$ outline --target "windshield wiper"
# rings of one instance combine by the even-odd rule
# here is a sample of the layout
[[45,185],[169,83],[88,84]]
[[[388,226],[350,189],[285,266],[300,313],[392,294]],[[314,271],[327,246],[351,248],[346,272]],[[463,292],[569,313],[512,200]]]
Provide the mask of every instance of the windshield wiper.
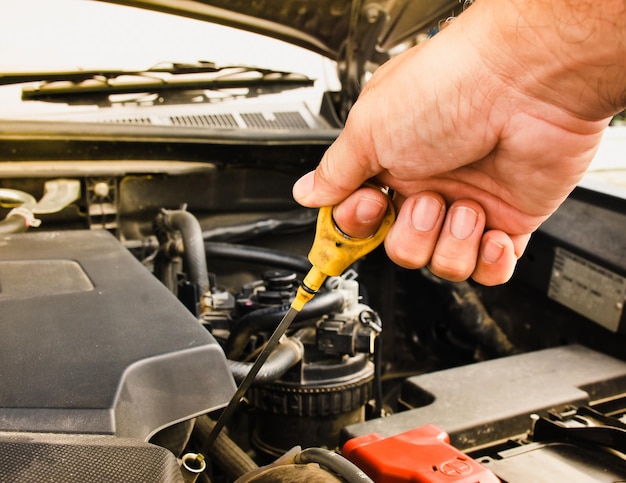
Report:
[[313,86],[314,80],[302,74],[242,65],[216,67],[214,63],[204,61],[192,64],[176,63],[158,65],[149,69],[139,71],[125,70],[85,70],[49,72],[17,72],[0,74],[0,85],[13,84],[38,81],[39,85],[22,88],[22,100],[55,100],[79,97],[137,93],[145,92],[158,93],[174,90],[214,90],[235,88],[276,87],[281,90],[296,87]]
[[215,63],[207,61],[200,61],[196,63],[160,63],[148,69],[140,70],[100,69],[84,69],[53,71],[36,71],[20,72],[0,73],[0,85],[5,85],[39,81],[44,82],[62,81],[79,82],[94,78],[101,78],[110,79],[127,75],[140,75],[152,73],[169,73],[174,74],[203,73],[216,72],[222,69],[217,67]]

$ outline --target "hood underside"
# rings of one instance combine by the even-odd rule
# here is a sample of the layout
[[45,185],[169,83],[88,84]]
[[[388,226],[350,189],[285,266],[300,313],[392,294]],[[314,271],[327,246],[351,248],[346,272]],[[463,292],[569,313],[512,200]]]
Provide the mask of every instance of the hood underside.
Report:
[[376,39],[373,46],[379,51],[385,51],[412,38],[418,33],[434,25],[459,7],[459,0],[393,0],[376,2],[364,0],[217,0],[103,0],[115,3],[165,12],[218,23],[274,37],[319,53],[339,61],[344,55],[346,41],[350,38],[357,44],[369,32],[368,25],[376,29]]

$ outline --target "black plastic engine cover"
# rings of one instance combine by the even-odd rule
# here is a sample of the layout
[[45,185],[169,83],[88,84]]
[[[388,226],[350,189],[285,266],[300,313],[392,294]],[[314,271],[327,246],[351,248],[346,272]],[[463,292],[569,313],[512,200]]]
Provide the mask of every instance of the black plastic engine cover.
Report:
[[72,231],[17,234],[0,238],[0,407],[0,430],[19,431],[109,434],[146,440],[160,428],[225,405],[234,392],[235,386],[221,348],[213,338],[169,291],[109,233],[104,231]]
[[98,435],[65,435],[42,433],[0,433],[0,482],[46,482],[50,483],[83,482],[179,483],[185,483],[174,455],[164,448],[132,439]]

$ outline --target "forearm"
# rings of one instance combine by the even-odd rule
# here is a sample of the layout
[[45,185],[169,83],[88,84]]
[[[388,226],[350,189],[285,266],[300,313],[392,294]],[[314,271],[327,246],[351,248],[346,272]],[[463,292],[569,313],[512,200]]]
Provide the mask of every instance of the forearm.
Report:
[[[467,31],[493,72],[523,93],[558,106],[580,118],[599,121],[620,111],[626,106],[626,2],[622,0],[604,0],[600,2],[589,0],[478,0],[464,15],[481,17],[467,23]],[[484,30],[481,41],[475,42],[480,34],[471,30],[481,26]]]

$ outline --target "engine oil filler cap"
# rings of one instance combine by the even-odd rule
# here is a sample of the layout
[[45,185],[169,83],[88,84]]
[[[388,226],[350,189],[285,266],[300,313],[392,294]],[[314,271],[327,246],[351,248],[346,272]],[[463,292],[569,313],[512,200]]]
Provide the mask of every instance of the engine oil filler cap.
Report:
[[378,483],[436,483],[443,482],[466,483],[492,483],[501,482],[491,471],[450,444],[449,435],[434,425],[430,424],[393,436],[385,438],[376,433],[369,434],[351,439],[343,445],[342,455],[355,464]]

